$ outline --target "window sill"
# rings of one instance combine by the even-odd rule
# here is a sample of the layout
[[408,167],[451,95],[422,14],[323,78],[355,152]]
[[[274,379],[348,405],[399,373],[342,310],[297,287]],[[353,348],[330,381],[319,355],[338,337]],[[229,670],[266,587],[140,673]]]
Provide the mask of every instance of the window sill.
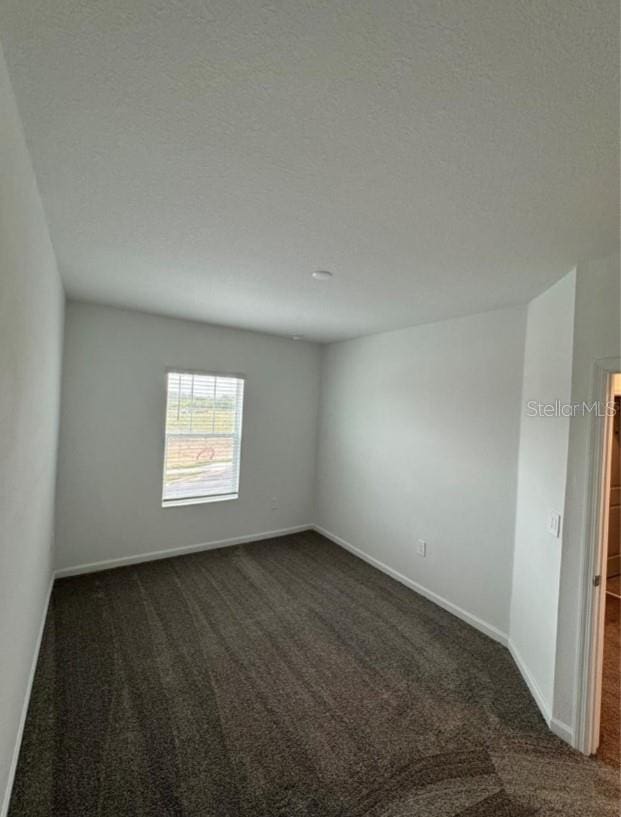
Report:
[[232,493],[234,494],[219,495],[181,499],[167,500],[162,500],[162,507],[164,508],[185,506],[217,502],[234,500],[238,499],[238,493]]

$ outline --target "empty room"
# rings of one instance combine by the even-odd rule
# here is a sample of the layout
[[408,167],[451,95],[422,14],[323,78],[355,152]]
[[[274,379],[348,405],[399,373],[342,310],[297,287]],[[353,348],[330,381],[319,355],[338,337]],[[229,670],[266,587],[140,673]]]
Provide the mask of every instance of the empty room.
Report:
[[620,12],[618,0],[290,0],[0,0],[0,817],[618,817],[620,808],[619,441],[621,414],[621,299],[619,174]]

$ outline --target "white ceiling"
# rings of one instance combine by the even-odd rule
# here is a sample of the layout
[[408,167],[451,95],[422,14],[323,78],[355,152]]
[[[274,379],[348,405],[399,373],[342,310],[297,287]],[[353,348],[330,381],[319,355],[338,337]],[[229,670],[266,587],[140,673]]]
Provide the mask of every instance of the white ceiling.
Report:
[[[0,0],[0,32],[68,295],[240,327],[333,340],[527,301],[585,258],[606,254],[618,245],[618,0],[378,0],[374,2],[230,0]],[[336,274],[329,283],[314,282],[309,273],[323,267]]]

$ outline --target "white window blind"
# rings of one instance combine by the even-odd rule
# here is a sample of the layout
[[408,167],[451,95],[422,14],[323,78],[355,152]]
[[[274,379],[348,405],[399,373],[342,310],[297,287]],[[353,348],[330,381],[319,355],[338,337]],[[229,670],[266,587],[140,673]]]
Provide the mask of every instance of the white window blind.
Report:
[[237,498],[239,489],[239,470],[244,382],[241,377],[181,372],[169,372],[167,378],[167,397],[162,506],[215,500]]

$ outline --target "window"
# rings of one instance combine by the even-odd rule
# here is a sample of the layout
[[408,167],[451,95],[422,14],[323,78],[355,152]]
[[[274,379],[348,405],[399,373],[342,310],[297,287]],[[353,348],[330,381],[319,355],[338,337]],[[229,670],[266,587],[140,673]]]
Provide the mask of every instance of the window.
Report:
[[167,374],[167,397],[162,505],[167,506],[238,498],[239,470],[244,380],[240,377],[172,371]]

